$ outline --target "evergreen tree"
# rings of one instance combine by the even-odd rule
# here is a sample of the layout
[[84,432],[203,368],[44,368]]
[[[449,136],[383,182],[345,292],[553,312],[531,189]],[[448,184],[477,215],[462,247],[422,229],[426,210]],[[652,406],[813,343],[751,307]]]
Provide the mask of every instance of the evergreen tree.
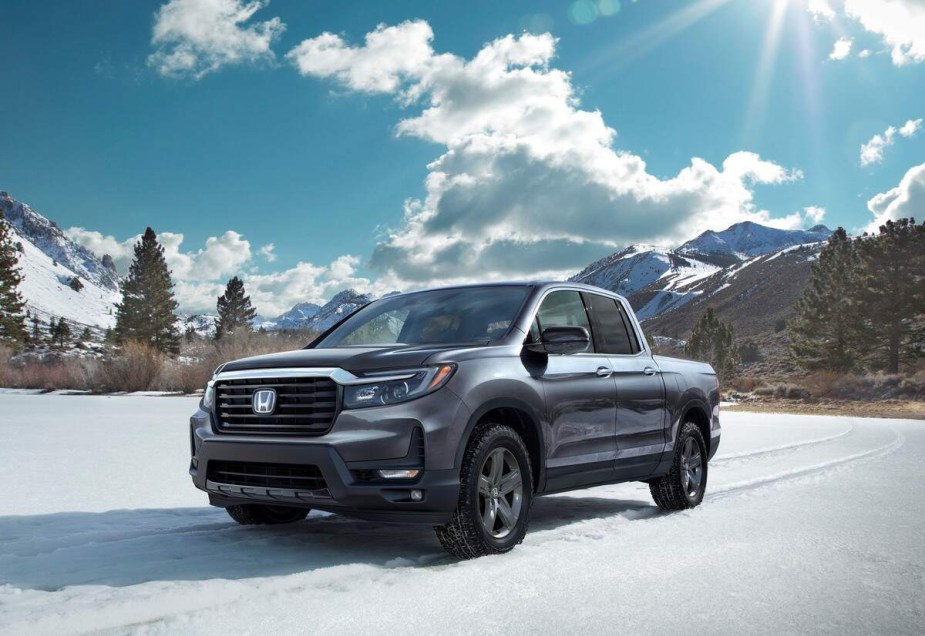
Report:
[[42,339],[42,335],[41,328],[42,322],[37,315],[34,315],[31,320],[32,326],[32,330],[31,339],[32,343],[36,345],[40,343]]
[[901,362],[909,362],[925,354],[925,223],[916,226],[914,219],[901,219],[896,221],[889,220],[880,229],[879,234],[860,238],[857,249],[860,263],[860,272],[857,289],[861,313],[869,328],[865,335],[864,348],[875,368],[884,368],[888,373],[898,373]]
[[48,344],[54,344],[55,336],[57,332],[57,321],[56,317],[52,316],[49,321],[48,334]]
[[739,362],[739,353],[734,341],[734,333],[732,327],[716,317],[714,310],[710,306],[697,322],[685,347],[685,353],[688,357],[709,362],[722,380],[734,375],[737,366]]
[[247,331],[251,330],[250,322],[256,315],[256,309],[251,305],[250,297],[246,295],[243,282],[236,276],[228,281],[224,294],[218,298],[217,303],[218,320],[216,324],[216,340],[226,335],[231,335],[242,328]]
[[855,245],[843,228],[839,227],[831,236],[813,266],[809,281],[796,305],[796,315],[789,324],[790,353],[796,362],[805,368],[849,372],[857,367],[861,357],[858,347],[865,337],[865,330],[857,299],[859,261]]
[[148,226],[142,238],[134,247],[134,259],[127,277],[121,282],[122,302],[117,305],[115,334],[119,344],[131,340],[148,344],[163,352],[175,354],[179,352],[179,335],[174,314],[178,305],[173,294],[173,283],[164,256],[164,249],[157,241],[155,232]]
[[92,340],[92,334],[89,328],[90,327],[85,327],[80,337],[81,341],[86,342]]
[[0,211],[0,343],[4,343],[19,346],[27,340],[27,334],[23,314],[24,304],[18,288],[22,279],[18,266],[18,256],[16,248],[12,241],[12,234],[1,209]]
[[72,331],[70,325],[65,319],[61,318],[58,323],[56,338],[59,346],[63,348],[65,346],[69,343],[72,335]]
[[64,318],[62,318],[56,322],[54,318],[53,318],[50,324],[50,339],[52,345],[62,348],[69,342],[72,334],[70,326]]

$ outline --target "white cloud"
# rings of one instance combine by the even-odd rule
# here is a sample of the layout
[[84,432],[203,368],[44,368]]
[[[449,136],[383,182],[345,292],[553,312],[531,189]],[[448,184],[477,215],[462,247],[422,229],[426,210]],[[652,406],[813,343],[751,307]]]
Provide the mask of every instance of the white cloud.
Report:
[[921,129],[923,119],[920,118],[915,120],[909,120],[902,126],[898,129],[898,133],[903,137],[909,138],[913,136],[917,131]]
[[275,243],[270,243],[265,245],[260,248],[259,252],[267,261],[271,263],[277,261],[277,256],[275,253]]
[[867,142],[861,146],[860,153],[860,161],[862,166],[865,166],[882,161],[885,149],[893,145],[897,134],[902,137],[909,138],[913,136],[920,130],[923,120],[921,118],[914,120],[909,120],[904,124],[898,128],[890,126],[881,134],[876,134]]
[[[809,0],[807,7],[817,20],[834,21],[838,19],[840,13],[850,21],[855,21],[866,31],[880,37],[885,45],[889,47],[894,66],[901,66],[925,61],[925,3],[921,0],[837,0],[830,2],[823,0]],[[871,54],[862,52],[861,58]]]
[[431,63],[434,57],[430,44],[433,34],[427,22],[415,21],[392,27],[380,25],[366,36],[365,45],[361,47],[348,46],[340,36],[329,33],[304,41],[287,54],[286,58],[296,65],[302,75],[335,76],[343,84],[354,90],[372,92],[393,92],[406,77],[416,77],[423,67]]
[[817,20],[824,21],[829,21],[835,18],[835,12],[826,0],[808,0],[808,10]]
[[865,59],[871,55],[871,53],[870,49],[864,49],[858,52],[858,58]]
[[[388,27],[380,26],[366,37],[364,45],[352,46],[337,35],[326,33],[301,43],[286,56],[303,75],[334,79],[349,90],[392,94],[402,105],[418,112],[398,123],[396,132],[441,144],[446,151],[428,166],[425,198],[408,200],[400,227],[390,230],[375,250],[369,265],[380,273],[383,286],[403,287],[471,280],[569,274],[607,251],[635,241],[670,242],[744,220],[772,222],[771,214],[754,204],[755,185],[778,184],[801,178],[801,174],[748,152],[731,153],[719,167],[696,157],[674,177],[664,179],[651,175],[643,158],[612,146],[616,135],[598,111],[583,110],[568,73],[550,66],[557,42],[550,34],[507,36],[486,44],[471,60],[434,52],[429,24],[417,20]],[[403,55],[383,55],[384,42],[401,51]]]
[[835,42],[832,50],[829,56],[829,59],[834,60],[844,60],[849,56],[853,45],[853,40],[848,37],[841,37]]
[[826,209],[818,206],[809,206],[804,208],[804,215],[805,223],[811,225],[817,225],[822,223],[826,214]]
[[[230,230],[217,237],[209,237],[201,249],[183,251],[184,234],[160,231],[157,239],[164,248],[165,259],[171,270],[180,310],[186,312],[214,312],[216,297],[222,294],[228,278],[235,275],[241,276],[256,308],[263,316],[275,317],[298,303],[307,301],[321,303],[335,293],[349,287],[379,294],[384,291],[355,272],[361,259],[351,255],[341,256],[325,267],[302,262],[287,270],[261,274],[252,266],[253,258],[249,243],[240,233]],[[125,275],[134,257],[134,246],[141,235],[122,240],[78,227],[73,227],[65,231],[68,237],[98,255],[108,254],[112,256],[119,272]],[[260,248],[259,253],[270,260],[275,260],[273,243]]]
[[879,227],[889,220],[918,216],[921,221],[922,211],[925,207],[925,164],[920,164],[908,170],[897,187],[875,196],[868,201],[867,206],[875,218],[864,230],[871,233],[876,233]]
[[278,17],[263,22],[246,24],[256,12],[266,6],[270,0],[171,0],[156,12],[151,43],[157,48],[148,58],[148,63],[162,76],[199,79],[223,66],[274,60],[271,43],[286,29]]

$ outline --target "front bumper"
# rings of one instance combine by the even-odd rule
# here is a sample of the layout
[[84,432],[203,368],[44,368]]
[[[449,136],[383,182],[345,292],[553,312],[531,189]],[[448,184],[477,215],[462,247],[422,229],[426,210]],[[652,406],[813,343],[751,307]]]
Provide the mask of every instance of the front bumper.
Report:
[[[469,414],[462,401],[445,389],[428,396],[400,405],[341,412],[328,434],[312,437],[217,433],[209,412],[200,409],[191,418],[191,453],[190,474],[196,487],[208,493],[212,505],[224,507],[242,503],[265,503],[308,507],[371,520],[414,523],[441,524],[450,520],[458,500],[459,472],[453,464],[455,459],[454,428],[464,430]],[[298,488],[229,484],[210,480],[209,463],[218,461],[317,467],[324,479],[325,488],[311,490]],[[415,480],[400,481],[368,480],[375,468],[423,468],[422,474]],[[412,498],[412,490],[420,491],[419,498]],[[423,435],[424,453],[418,448]]]

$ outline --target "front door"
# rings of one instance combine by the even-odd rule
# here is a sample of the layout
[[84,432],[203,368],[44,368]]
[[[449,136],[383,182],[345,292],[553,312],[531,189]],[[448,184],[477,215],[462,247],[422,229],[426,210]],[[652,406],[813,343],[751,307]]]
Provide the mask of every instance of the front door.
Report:
[[[593,352],[593,343],[586,352],[567,355],[548,355],[540,375],[546,398],[547,420],[551,428],[547,462],[547,490],[555,490],[608,481],[612,475],[616,449],[615,428],[617,406],[615,384],[607,357]],[[591,327],[581,294],[573,290],[551,291],[543,300],[533,325],[531,337],[538,338],[544,329],[556,326],[580,326],[591,332]]]

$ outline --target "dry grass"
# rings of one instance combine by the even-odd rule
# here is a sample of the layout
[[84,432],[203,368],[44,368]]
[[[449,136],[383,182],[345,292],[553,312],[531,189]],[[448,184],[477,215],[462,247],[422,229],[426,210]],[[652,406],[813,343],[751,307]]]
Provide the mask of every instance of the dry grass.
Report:
[[152,390],[192,393],[203,388],[218,365],[231,360],[301,348],[313,335],[304,333],[242,333],[217,341],[197,340],[185,346],[181,356],[177,359],[167,358],[145,343],[130,342],[112,350],[109,356],[103,359],[69,357],[58,354],[15,356],[10,348],[0,347],[0,386],[46,390],[83,390],[95,392],[128,392]]
[[819,401],[807,400],[801,401],[795,400],[763,399],[745,401],[733,406],[723,406],[723,411],[820,415],[831,415],[855,417],[869,417],[925,420],[925,402],[905,400],[889,400],[873,402],[850,400],[823,400]]

